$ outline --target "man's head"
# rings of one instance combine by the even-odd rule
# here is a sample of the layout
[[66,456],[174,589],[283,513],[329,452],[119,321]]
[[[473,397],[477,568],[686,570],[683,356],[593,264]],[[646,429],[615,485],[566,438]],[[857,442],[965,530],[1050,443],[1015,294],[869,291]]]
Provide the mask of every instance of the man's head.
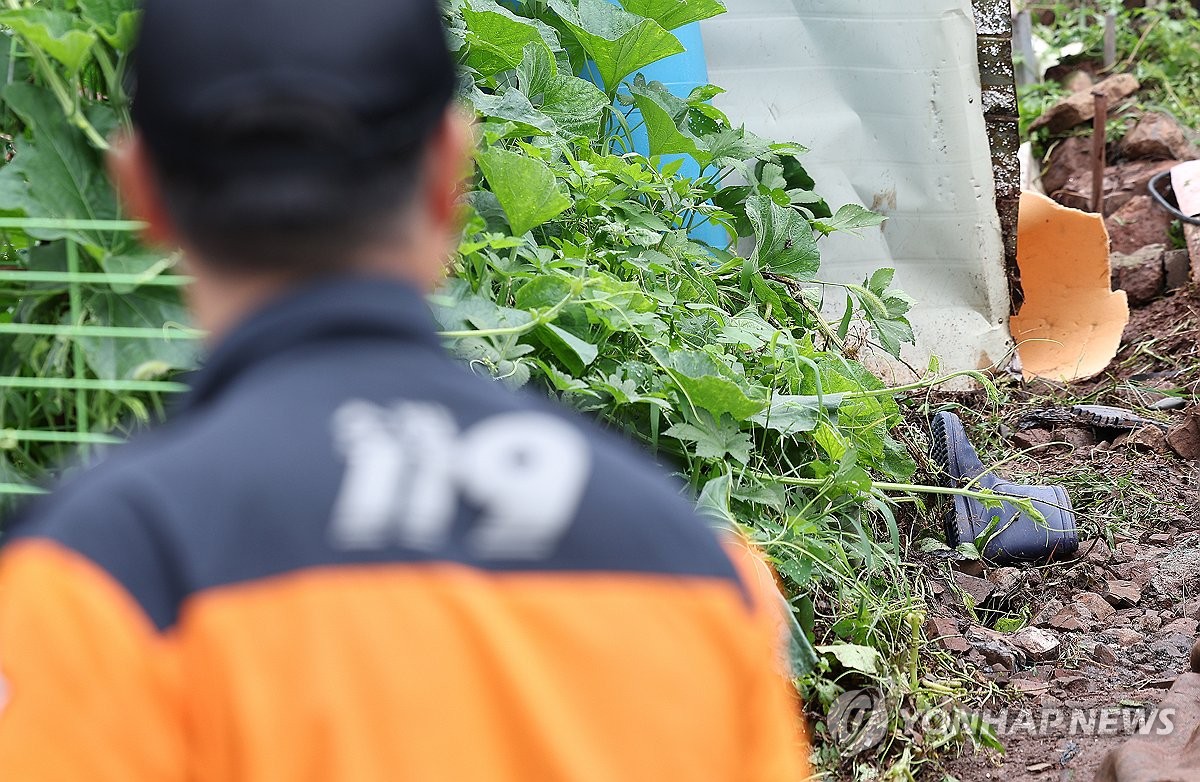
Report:
[[452,105],[456,70],[445,43],[438,0],[145,0],[142,35],[132,61],[134,134],[115,143],[110,165],[130,212],[149,222],[149,240],[184,247],[197,270],[231,278],[270,277],[287,279],[368,269],[396,274],[428,287],[437,277],[454,230],[454,203],[470,136]]

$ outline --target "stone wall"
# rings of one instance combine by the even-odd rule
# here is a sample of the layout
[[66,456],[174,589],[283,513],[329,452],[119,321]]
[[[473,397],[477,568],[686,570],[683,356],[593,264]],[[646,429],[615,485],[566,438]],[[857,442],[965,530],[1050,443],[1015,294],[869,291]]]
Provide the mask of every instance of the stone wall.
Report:
[[991,144],[997,208],[1003,234],[1006,270],[1010,288],[1011,310],[1015,315],[1024,299],[1016,257],[1017,221],[1020,190],[1018,107],[1015,90],[1015,75],[1012,51],[1012,17],[1011,0],[973,0],[978,39],[979,59],[982,88],[982,107]]

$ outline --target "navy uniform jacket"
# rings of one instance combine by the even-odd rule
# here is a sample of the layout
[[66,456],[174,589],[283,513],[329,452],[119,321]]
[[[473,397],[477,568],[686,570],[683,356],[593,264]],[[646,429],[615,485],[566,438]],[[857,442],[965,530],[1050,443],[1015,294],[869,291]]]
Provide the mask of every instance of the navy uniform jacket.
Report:
[[769,576],[734,547],[723,546],[646,456],[551,404],[473,376],[443,352],[423,299],[408,287],[380,280],[344,279],[290,293],[251,317],[219,344],[172,423],[122,448],[33,507],[15,524],[0,557],[0,780],[47,780],[793,780],[807,774],[795,703],[773,665],[776,628]]

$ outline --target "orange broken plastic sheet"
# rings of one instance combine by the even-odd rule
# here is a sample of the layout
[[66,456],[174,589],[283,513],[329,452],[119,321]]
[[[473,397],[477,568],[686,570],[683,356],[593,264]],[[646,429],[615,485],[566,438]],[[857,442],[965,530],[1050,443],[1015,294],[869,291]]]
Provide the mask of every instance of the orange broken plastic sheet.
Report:
[[1102,217],[1063,207],[1039,193],[1025,192],[1021,196],[1018,226],[1018,261],[1026,298],[1019,314],[1011,319],[1010,330],[1015,339],[1025,376],[1065,381],[1090,377],[1104,370],[1118,352],[1122,332],[1130,319],[1125,291],[1112,291],[1110,285],[1109,239]]

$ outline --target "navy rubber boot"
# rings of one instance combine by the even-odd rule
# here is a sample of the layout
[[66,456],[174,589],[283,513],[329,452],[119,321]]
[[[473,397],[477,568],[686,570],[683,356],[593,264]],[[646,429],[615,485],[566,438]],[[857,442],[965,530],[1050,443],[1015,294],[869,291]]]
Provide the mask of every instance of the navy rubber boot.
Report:
[[981,544],[983,558],[995,564],[1033,563],[1074,557],[1079,541],[1075,516],[1067,492],[1061,486],[1036,486],[1011,483],[988,472],[967,437],[962,421],[954,413],[942,412],[935,415],[932,427],[935,460],[944,471],[947,485],[956,488],[986,489],[1001,494],[1029,498],[1044,520],[1039,522],[1009,502],[1001,500],[999,505],[987,507],[979,499],[954,495],[952,509],[946,520],[946,539],[951,548],[963,543],[976,543],[995,520],[995,525]]

